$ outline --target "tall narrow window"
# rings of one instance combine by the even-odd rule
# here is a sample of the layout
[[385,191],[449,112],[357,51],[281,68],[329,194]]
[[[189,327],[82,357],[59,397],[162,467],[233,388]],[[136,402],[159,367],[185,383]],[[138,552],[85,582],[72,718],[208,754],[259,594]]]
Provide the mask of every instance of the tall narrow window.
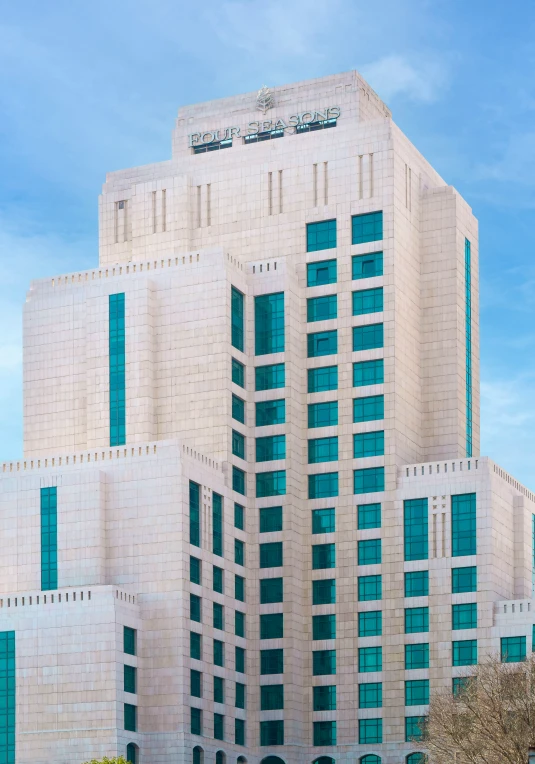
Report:
[[41,590],[52,590],[57,589],[58,583],[57,548],[57,487],[41,488],[40,497],[41,533]]
[[241,351],[244,351],[244,295],[234,287],[231,287],[231,345]]
[[471,316],[471,244],[469,240],[465,238],[465,331],[466,353],[466,456],[471,458],[473,449],[472,428],[472,349],[471,345],[472,341]]
[[124,445],[126,441],[126,434],[125,369],[125,293],[109,294],[109,399],[110,421],[110,446]]
[[2,731],[2,740],[0,748],[2,755],[2,761],[6,764],[15,764],[15,751],[16,699],[15,652],[15,631],[0,632],[0,723]]
[[405,553],[404,558],[407,561],[428,559],[428,498],[404,500],[404,549]]
[[284,292],[274,294],[264,295],[255,298],[255,355],[262,355],[284,351],[285,344],[284,331]]
[[223,556],[223,500],[222,496],[214,492],[213,497],[212,517],[213,519],[213,553],[219,556]]
[[452,527],[452,556],[456,557],[476,554],[476,493],[456,495],[451,497]]
[[200,485],[190,480],[189,485],[189,509],[190,513],[189,524],[190,544],[200,547]]

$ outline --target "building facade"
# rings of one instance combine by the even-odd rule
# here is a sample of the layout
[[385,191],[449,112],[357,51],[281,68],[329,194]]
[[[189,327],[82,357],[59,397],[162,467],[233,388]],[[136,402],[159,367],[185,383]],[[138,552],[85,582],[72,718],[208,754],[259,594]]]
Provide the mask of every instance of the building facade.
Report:
[[394,124],[388,109],[355,71],[180,109],[174,132],[171,160],[108,175],[100,200],[100,262],[95,269],[32,282],[24,311],[24,457],[0,466],[1,575],[0,764],[79,764],[93,757],[124,755],[134,764],[420,764],[426,751],[420,735],[431,691],[457,686],[481,656],[500,650],[504,660],[521,660],[532,648],[535,496],[479,451],[479,343],[477,222],[461,196],[443,181]]

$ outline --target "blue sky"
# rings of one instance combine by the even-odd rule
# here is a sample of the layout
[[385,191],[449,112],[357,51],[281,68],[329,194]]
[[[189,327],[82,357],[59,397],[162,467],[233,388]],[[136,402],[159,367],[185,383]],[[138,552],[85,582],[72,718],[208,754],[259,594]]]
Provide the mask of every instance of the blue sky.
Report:
[[0,460],[22,454],[21,312],[29,279],[91,267],[97,263],[97,196],[107,171],[167,159],[170,155],[170,135],[178,107],[182,105],[350,69],[357,68],[391,108],[396,122],[448,182],[463,194],[480,220],[482,451],[535,490],[535,77],[535,4],[530,0],[376,0],[206,0],[199,4],[175,0],[131,0],[127,3],[26,0],[18,4],[0,0],[0,249],[2,265],[0,284]]

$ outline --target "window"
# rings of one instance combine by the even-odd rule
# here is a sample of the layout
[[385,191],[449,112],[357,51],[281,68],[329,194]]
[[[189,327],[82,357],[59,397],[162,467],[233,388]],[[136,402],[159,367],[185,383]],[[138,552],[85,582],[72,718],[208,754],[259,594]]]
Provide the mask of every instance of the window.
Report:
[[317,357],[338,353],[337,330],[330,330],[332,331],[327,331],[312,333],[307,335],[307,353],[308,357]]
[[405,633],[410,633],[429,632],[429,611],[428,607],[417,607],[413,608],[405,608]]
[[273,720],[271,721],[266,721],[260,722],[260,746],[267,746],[284,745],[284,720]]
[[375,277],[383,275],[383,252],[375,252],[362,255],[357,255],[352,257],[352,276],[353,280]]
[[275,684],[273,685],[265,685],[260,687],[260,710],[278,710],[284,708],[284,684]]
[[[334,117],[330,119],[324,119],[298,124],[295,129],[297,134],[312,132],[324,129],[333,128],[337,126],[337,121]],[[315,764],[328,764],[318,760]],[[332,764],[332,760],[328,763]],[[268,762],[264,763],[268,764]]]
[[501,638],[501,659],[502,663],[522,662],[526,660],[526,636],[518,636],[516,637],[509,637]]
[[332,675],[336,674],[336,650],[321,650],[319,651],[313,651],[313,676],[326,675]]
[[245,563],[245,543],[238,539],[234,539],[234,559],[235,563],[243,566]]
[[338,475],[337,471],[332,473],[322,473],[308,476],[308,499],[314,499],[338,496]]
[[241,673],[245,673],[245,649],[241,647],[235,646],[235,668],[236,672]]
[[224,573],[222,568],[213,565],[213,590],[219,593],[224,593],[224,580],[223,582]]
[[306,299],[307,301],[307,321],[312,322],[332,319],[337,318],[337,295],[335,294]]
[[382,636],[382,611],[363,611],[358,613],[358,637],[378,636]]
[[[245,720],[241,719],[235,718],[234,723],[235,721],[235,744],[245,746]],[[238,761],[240,760],[238,757]]]
[[313,746],[332,746],[336,745],[336,721],[319,721],[317,722],[313,722]]
[[452,679],[452,693],[454,697],[458,697],[462,692],[468,689],[470,683],[471,677],[465,676],[457,677]]
[[234,505],[234,526],[240,530],[244,530],[244,507],[236,502]]
[[243,709],[245,708],[245,698],[246,686],[242,683],[236,682],[235,687],[235,707]]
[[283,638],[284,634],[283,619],[283,613],[276,613],[274,614],[264,614],[260,615],[260,639],[274,639]]
[[58,584],[57,541],[57,487],[40,488],[40,511],[41,533],[41,590],[46,591],[57,589]]
[[381,528],[381,503],[371,503],[369,504],[358,505],[357,510],[358,515],[357,522],[357,526],[359,530],[374,528]]
[[213,661],[215,665],[223,667],[224,665],[224,644],[221,640],[213,639]]
[[201,585],[201,560],[190,555],[190,582]]
[[192,659],[201,660],[202,658],[202,636],[195,632],[190,632],[190,656]]
[[417,680],[410,680],[405,682],[405,705],[409,706],[412,705],[427,705],[429,702],[429,680],[425,679],[421,679]]
[[232,394],[232,418],[242,423],[245,423],[245,401],[236,395]]
[[366,540],[362,540],[358,542],[358,565],[377,564],[381,564],[381,539],[368,539]]
[[382,671],[382,647],[378,646],[373,646],[369,647],[362,647],[358,649],[359,672],[361,673]]
[[283,565],[283,542],[272,542],[270,543],[264,543],[260,544],[260,568],[279,567]]
[[[214,713],[214,738],[220,740],[224,740],[224,716],[218,713]],[[217,764],[221,764],[218,761]]]
[[[129,743],[126,748],[126,758],[127,764],[138,764],[138,754],[139,750],[138,746],[133,743]],[[195,761],[194,759],[194,764],[198,764]]]
[[318,463],[338,460],[338,438],[335,436],[329,437],[313,439],[308,440],[308,463]]
[[373,754],[369,754],[369,755],[364,756],[359,759],[359,764],[381,764],[381,759],[380,757]]
[[465,399],[466,421],[466,456],[471,458],[473,445],[472,432],[473,419],[472,402],[472,305],[471,282],[471,242],[465,237],[465,361],[466,365],[465,380]]
[[384,455],[384,430],[354,434],[354,455],[353,453],[354,458],[360,458]]
[[404,500],[404,557],[405,561],[428,559],[428,498]]
[[215,629],[224,630],[224,610],[223,605],[213,602],[213,626]]
[[427,721],[427,717],[415,716],[405,717],[405,739],[407,743],[412,741],[419,742],[425,739],[425,729]]
[[261,391],[285,387],[285,364],[283,363],[260,366],[255,367],[255,391]]
[[384,491],[384,467],[375,467],[371,468],[367,468],[354,470],[354,493],[357,495],[367,493]]
[[452,496],[452,556],[455,557],[476,554],[476,493],[466,494]]
[[124,678],[123,676],[124,684],[124,692],[134,693],[133,694],[137,693],[137,670],[135,667],[124,665]]
[[311,428],[329,426],[333,426],[338,424],[338,401],[328,401],[330,402],[325,402],[310,404],[308,406],[308,427]]
[[335,532],[335,508],[328,508],[326,509],[312,510],[312,534],[318,534]]
[[324,615],[315,615],[312,617],[313,635],[313,640],[336,639],[336,618],[335,614],[326,614]]
[[233,465],[232,470],[232,486],[233,490],[242,495],[246,496],[246,475],[244,471]]
[[197,622],[201,622],[201,599],[198,595],[190,594],[190,619]]
[[336,219],[332,219],[324,221],[312,223],[308,223],[306,227],[307,241],[307,252],[312,252],[337,247],[336,224]]
[[452,666],[460,666],[473,665],[477,664],[477,640],[468,640],[454,641],[452,644]]
[[283,352],[285,348],[284,323],[284,292],[255,297],[255,355],[263,355],[272,353]]
[[376,718],[374,719],[360,719],[358,723],[359,725],[359,744],[382,744],[382,718]]
[[256,438],[256,461],[259,462],[269,461],[281,459],[285,459],[286,455],[286,446],[285,435],[275,435],[271,436]]
[[189,485],[189,510],[190,514],[189,521],[189,535],[191,544],[200,547],[200,486],[190,480]]
[[192,708],[190,710],[190,728],[191,734],[198,735],[202,735],[202,709]]
[[213,554],[219,556],[223,556],[223,500],[222,496],[213,491],[212,512],[212,536]]
[[353,327],[353,351],[360,351],[381,348],[384,346],[383,326],[382,322],[375,324],[370,324],[362,326]]
[[336,259],[329,260],[311,263],[307,264],[307,287],[321,286],[336,283],[337,279],[337,263]]
[[236,574],[235,579],[234,596],[236,600],[244,602],[245,600],[245,578]]
[[466,567],[452,568],[452,593],[458,593],[473,592],[477,591],[477,566],[468,566]]
[[353,399],[353,422],[356,423],[384,419],[384,394],[364,397]]
[[312,581],[312,605],[331,604],[335,604],[336,600],[336,583],[335,579],[323,579],[319,580]]
[[318,544],[312,546],[312,570],[333,568],[336,566],[335,545],[334,543],[328,543],[326,544]]
[[260,526],[260,533],[269,532],[281,531],[283,526],[282,517],[282,506],[277,506],[275,507],[263,508],[259,510]]
[[232,139],[224,139],[226,140],[213,141],[209,143],[196,145],[193,146],[193,154],[207,153],[217,150],[221,150],[232,147]]
[[237,610],[235,612],[235,635],[241,637],[245,637],[246,633],[245,632],[245,613]]
[[256,426],[265,426],[285,423],[285,399],[279,399],[256,403],[256,413],[255,422]]
[[109,294],[109,410],[110,446],[117,446],[126,444],[126,399],[125,360],[125,293]]
[[236,360],[237,359],[232,358],[232,382],[245,389],[245,368],[243,364]]
[[382,683],[378,682],[372,683],[363,683],[359,684],[359,708],[378,708],[382,707]]
[[313,711],[329,711],[336,710],[336,685],[324,685],[313,687]]
[[214,676],[214,702],[219,703],[225,703],[224,683],[224,679],[218,676]]
[[360,244],[380,240],[383,238],[383,211],[377,211],[369,213],[356,215],[352,216],[352,244]]
[[283,602],[283,578],[281,577],[276,578],[260,579],[260,604],[265,604]]
[[232,454],[237,456],[242,459],[245,459],[245,437],[240,433],[232,428]]
[[137,630],[126,626],[123,626],[123,649],[124,653],[131,655],[136,655],[137,641]]
[[382,579],[381,575],[373,575],[369,576],[358,576],[358,600],[361,601],[382,600]]
[[261,650],[260,653],[261,675],[282,674],[284,670],[283,665],[283,649],[272,649],[270,650]]
[[137,729],[137,707],[131,704],[125,703],[124,706],[124,729],[127,731],[131,731],[135,732]]
[[422,571],[405,572],[405,597],[429,596],[429,574],[427,570]]
[[354,316],[378,312],[383,312],[383,290],[382,286],[377,288],[355,291],[352,294],[352,311]]
[[250,144],[284,137],[284,129],[279,129],[277,130],[273,130],[260,132],[251,134],[244,136],[243,142],[246,144]]
[[425,754],[420,752],[416,752],[411,754],[406,757],[406,764],[426,764],[427,760]]
[[231,344],[239,350],[244,352],[244,305],[245,299],[243,294],[233,286],[231,288]]
[[358,362],[353,364],[353,386],[358,387],[377,384],[382,384],[384,381],[384,363],[383,359],[379,359],[375,360]]
[[473,628],[477,628],[477,603],[461,603],[452,605],[452,630],[468,629]]
[[332,390],[336,390],[338,387],[338,366],[328,366],[311,369],[308,369],[308,383],[307,392],[312,393]]
[[269,472],[259,473],[256,474],[256,497],[260,498],[272,496],[283,495],[286,493],[286,472],[283,470]]

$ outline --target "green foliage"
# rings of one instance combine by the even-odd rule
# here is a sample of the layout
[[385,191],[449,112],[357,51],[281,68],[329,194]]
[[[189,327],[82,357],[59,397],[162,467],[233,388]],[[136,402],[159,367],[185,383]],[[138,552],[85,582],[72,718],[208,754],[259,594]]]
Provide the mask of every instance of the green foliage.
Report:
[[86,764],[129,764],[123,756],[113,758],[109,758],[105,756],[105,757],[99,760],[93,759],[83,763]]

